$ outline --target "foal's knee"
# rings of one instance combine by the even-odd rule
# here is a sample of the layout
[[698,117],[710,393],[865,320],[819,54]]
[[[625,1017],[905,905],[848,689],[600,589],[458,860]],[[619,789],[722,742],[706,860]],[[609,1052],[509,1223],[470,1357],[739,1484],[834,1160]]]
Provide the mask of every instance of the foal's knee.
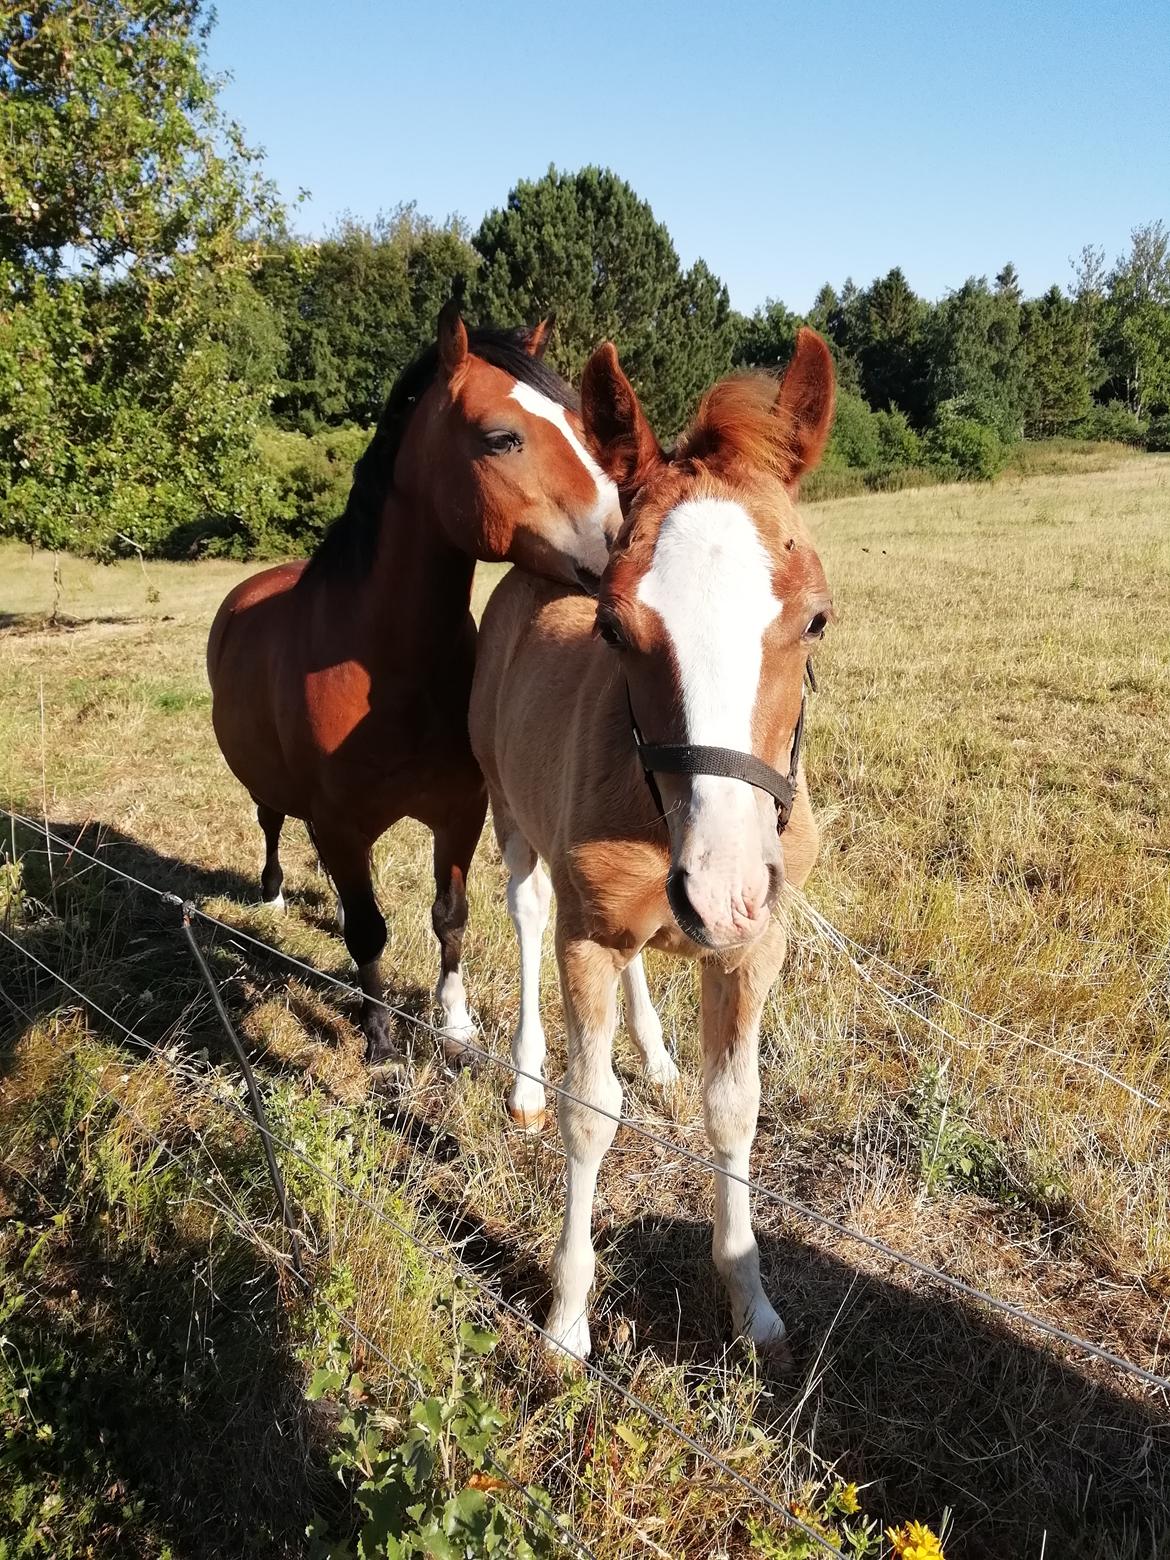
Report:
[[706,1134],[711,1147],[718,1153],[732,1153],[754,1137],[757,1128],[760,1094],[758,1071],[752,1068],[708,1076],[704,1090],[704,1114]]

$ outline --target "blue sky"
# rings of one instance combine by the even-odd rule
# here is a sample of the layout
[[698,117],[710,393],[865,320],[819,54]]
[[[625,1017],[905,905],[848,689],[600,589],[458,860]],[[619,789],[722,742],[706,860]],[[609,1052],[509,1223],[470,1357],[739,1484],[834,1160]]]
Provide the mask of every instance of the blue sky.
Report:
[[303,231],[322,232],[345,210],[366,218],[409,198],[436,218],[459,211],[474,227],[519,178],[595,161],[629,180],[668,226],[685,264],[700,256],[728,283],[734,305],[748,311],[770,295],[805,309],[823,280],[867,282],[897,263],[928,297],[1013,259],[1029,293],[1069,279],[1069,257],[1091,241],[1116,256],[1136,223],[1170,215],[1170,0],[987,3],[869,0],[784,3],[510,0],[383,0],[222,0],[209,51],[213,67],[233,73],[224,104],[268,154],[268,169],[288,198],[305,186],[313,195],[294,220]]

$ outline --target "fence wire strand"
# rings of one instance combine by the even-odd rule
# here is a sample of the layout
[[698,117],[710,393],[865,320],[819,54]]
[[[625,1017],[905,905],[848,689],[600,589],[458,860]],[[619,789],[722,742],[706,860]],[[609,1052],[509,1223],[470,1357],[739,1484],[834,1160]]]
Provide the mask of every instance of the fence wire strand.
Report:
[[[558,1097],[586,1108],[681,1158],[746,1187],[752,1193],[789,1213],[909,1270],[1071,1348],[1082,1351],[1125,1374],[1170,1394],[1170,1378],[1132,1362],[1108,1349],[898,1249],[875,1236],[858,1231],[837,1218],[802,1203],[752,1178],[715,1165],[712,1160],[651,1130],[640,1122],[606,1109],[555,1083],[516,1067],[511,1061],[468,1041],[463,1047],[469,1054],[510,1075],[533,1080]],[[168,903],[181,906],[183,902],[173,893],[160,889],[50,833],[45,825],[8,809],[10,816],[32,830],[35,835],[47,835],[61,847],[109,869],[114,874]],[[233,937],[239,936],[263,950],[355,996],[364,996],[360,989],[310,965],[193,906],[197,915]],[[438,1028],[384,1001],[380,1005],[392,1015],[432,1035],[440,1035]],[[923,1016],[911,1007],[916,1018]]]
[[800,891],[788,889],[789,900],[807,919],[814,930],[846,959],[861,979],[885,1001],[901,1009],[938,1034],[969,1049],[961,1039],[904,998],[878,981],[859,961],[864,958],[885,970],[889,975],[910,986],[919,994],[945,1005],[1014,1042],[1033,1048],[1091,1072],[1113,1084],[1147,1106],[1160,1112],[1170,1111],[1170,1103],[1152,1097],[1115,1072],[1092,1060],[1048,1044],[1033,1036],[1026,1035],[974,1010],[953,998],[948,997],[910,975],[842,932],[817,911]]

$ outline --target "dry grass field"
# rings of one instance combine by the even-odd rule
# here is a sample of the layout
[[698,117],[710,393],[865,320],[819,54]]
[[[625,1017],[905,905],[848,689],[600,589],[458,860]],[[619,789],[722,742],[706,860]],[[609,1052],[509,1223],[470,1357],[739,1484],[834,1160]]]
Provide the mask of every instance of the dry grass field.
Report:
[[[1116,456],[1010,476],[991,488],[944,487],[826,502],[808,510],[841,618],[818,658],[806,763],[825,838],[807,903],[863,950],[850,957],[800,904],[792,905],[790,961],[765,1017],[762,1118],[752,1168],[761,1182],[1164,1375],[1170,1352],[1170,458]],[[800,1555],[818,1552],[613,1393],[549,1372],[523,1324],[448,1286],[445,1268],[294,1157],[284,1164],[314,1250],[312,1297],[303,1299],[274,1254],[285,1246],[255,1142],[226,1106],[237,1076],[170,909],[13,828],[0,878],[0,926],[165,1053],[142,1059],[111,1025],[0,942],[0,1423],[0,1555],[326,1555],[305,1529],[345,1526],[344,1487],[328,1466],[336,1419],[304,1387],[343,1337],[329,1306],[347,1313],[394,1360],[442,1372],[451,1354],[451,1306],[498,1328],[487,1388],[507,1416],[499,1457],[517,1477],[542,1485],[598,1557]],[[767,1282],[793,1333],[795,1373],[773,1381],[733,1345],[709,1255],[710,1182],[670,1146],[702,1151],[693,969],[652,957],[649,979],[685,1078],[669,1102],[644,1087],[620,1036],[628,1112],[668,1146],[622,1131],[600,1174],[595,1342],[604,1368],[855,1556],[914,1552],[880,1534],[913,1518],[944,1534],[947,1560],[1150,1560],[1170,1553],[1170,1408],[1162,1394],[759,1199],[755,1211]],[[0,799],[322,970],[348,974],[329,892],[301,830],[286,831],[286,917],[255,908],[261,836],[212,739],[202,651],[210,616],[243,566],[63,563],[0,547]],[[255,1054],[276,1127],[304,1156],[427,1242],[449,1244],[520,1311],[540,1319],[561,1209],[561,1155],[554,1123],[537,1142],[505,1130],[502,1071],[445,1076],[425,1033],[414,1035],[414,1071],[398,1092],[369,1093],[352,1004],[337,991],[202,926],[217,979]],[[377,884],[391,923],[387,962],[397,1003],[426,1018],[434,975],[427,837],[408,824],[381,842]],[[504,1055],[517,1013],[517,962],[490,830],[477,857],[465,970],[487,1049]],[[393,1423],[408,1399],[371,1349],[355,1348],[367,1391]],[[564,1053],[551,953],[544,992],[554,1078]]]

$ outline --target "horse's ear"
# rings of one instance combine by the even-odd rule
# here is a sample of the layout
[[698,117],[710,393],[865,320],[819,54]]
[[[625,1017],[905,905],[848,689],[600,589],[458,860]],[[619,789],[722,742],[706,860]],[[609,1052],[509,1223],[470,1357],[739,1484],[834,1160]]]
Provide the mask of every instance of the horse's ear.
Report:
[[787,485],[794,493],[802,476],[814,468],[820,460],[831,429],[835,407],[835,379],[833,361],[827,344],[814,330],[803,326],[797,334],[794,352],[780,385],[775,405],[777,413],[785,415],[790,425],[791,466],[786,479]]
[[607,341],[596,349],[586,364],[581,386],[581,413],[587,444],[601,468],[616,484],[624,509],[656,466],[665,461],[661,449],[633,389],[621,368],[616,348]]
[[468,334],[461,316],[461,305],[458,297],[453,296],[443,307],[439,314],[437,331],[439,360],[446,377],[450,380],[463,368],[469,354]]
[[544,357],[555,323],[556,315],[551,311],[547,316],[530,330],[525,345],[525,349],[530,356],[539,359]]

